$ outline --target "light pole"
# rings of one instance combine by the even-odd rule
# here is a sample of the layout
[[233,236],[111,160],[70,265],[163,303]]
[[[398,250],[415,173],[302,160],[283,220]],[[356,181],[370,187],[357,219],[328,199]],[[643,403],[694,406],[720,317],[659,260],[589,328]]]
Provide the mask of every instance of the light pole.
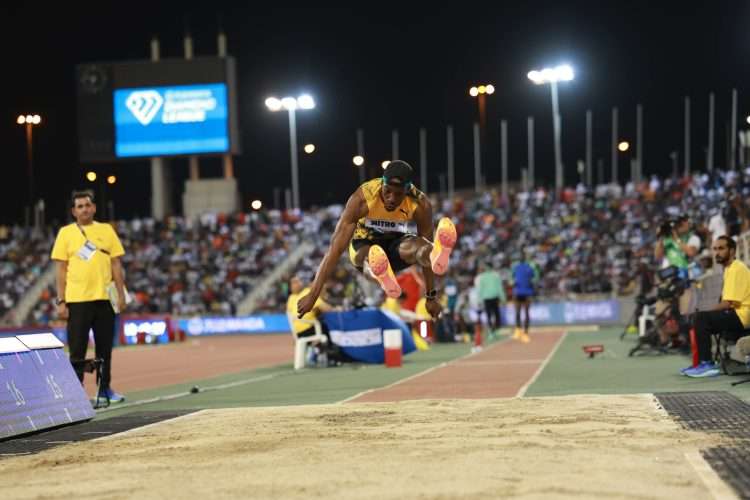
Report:
[[274,97],[269,97],[264,101],[269,110],[275,112],[285,108],[288,112],[289,120],[290,144],[291,171],[292,181],[292,196],[293,208],[300,209],[299,186],[298,161],[296,126],[296,111],[298,108],[303,110],[315,108],[315,103],[312,97],[305,94],[296,98],[292,97],[285,97],[281,99]]
[[486,124],[486,96],[494,93],[495,89],[493,85],[489,84],[483,84],[471,87],[469,91],[470,96],[477,98],[479,114],[479,119],[483,134]]
[[479,136],[475,136],[475,152],[478,156],[475,159],[475,170],[479,171],[481,177],[481,164],[484,159],[483,154],[485,149],[484,145],[486,141],[486,96],[494,93],[496,88],[491,84],[481,84],[477,86],[472,86],[469,90],[470,97],[477,98],[479,118]]
[[29,199],[29,205],[31,208],[34,204],[33,164],[33,150],[32,146],[33,142],[33,127],[41,123],[41,117],[35,113],[34,115],[19,115],[17,118],[17,124],[25,126],[27,155],[27,160]]
[[561,156],[561,119],[559,110],[557,82],[562,81],[571,81],[574,77],[573,69],[567,65],[562,65],[555,68],[545,68],[539,71],[535,70],[530,71],[527,76],[534,83],[538,85],[549,83],[551,91],[553,118],[553,125],[556,181],[555,186],[558,191],[563,188],[564,183],[563,168]]

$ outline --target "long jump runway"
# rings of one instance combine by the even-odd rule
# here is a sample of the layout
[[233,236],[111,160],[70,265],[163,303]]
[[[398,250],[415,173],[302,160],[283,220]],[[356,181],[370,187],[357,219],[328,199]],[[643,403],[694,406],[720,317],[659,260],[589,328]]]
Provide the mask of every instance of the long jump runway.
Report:
[[532,333],[532,342],[526,344],[511,340],[494,343],[480,352],[456,360],[380,389],[371,390],[351,398],[348,402],[380,402],[425,399],[467,399],[502,398],[522,396],[528,386],[532,383],[563,338],[564,331]]

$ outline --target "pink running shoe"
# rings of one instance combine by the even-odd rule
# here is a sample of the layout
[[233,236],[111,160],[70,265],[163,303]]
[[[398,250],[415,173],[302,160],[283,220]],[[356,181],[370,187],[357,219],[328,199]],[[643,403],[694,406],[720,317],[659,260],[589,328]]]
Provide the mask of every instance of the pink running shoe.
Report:
[[369,250],[368,257],[368,263],[373,275],[378,281],[388,297],[397,298],[401,296],[402,292],[401,288],[397,281],[386,254],[382,247],[378,245],[372,245]]
[[441,275],[445,274],[448,268],[450,254],[457,240],[457,233],[454,225],[450,218],[444,217],[439,221],[435,235],[432,251],[430,253],[430,260],[432,269],[435,274]]

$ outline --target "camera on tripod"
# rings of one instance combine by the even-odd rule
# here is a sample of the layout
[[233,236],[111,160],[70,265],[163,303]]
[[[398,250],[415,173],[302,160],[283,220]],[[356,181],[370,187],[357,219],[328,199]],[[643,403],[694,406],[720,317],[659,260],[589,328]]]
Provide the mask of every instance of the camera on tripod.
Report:
[[671,301],[680,297],[689,286],[689,281],[680,275],[679,270],[676,266],[671,266],[666,268],[661,269],[656,273],[659,278],[660,282],[657,288],[656,299],[663,301]]

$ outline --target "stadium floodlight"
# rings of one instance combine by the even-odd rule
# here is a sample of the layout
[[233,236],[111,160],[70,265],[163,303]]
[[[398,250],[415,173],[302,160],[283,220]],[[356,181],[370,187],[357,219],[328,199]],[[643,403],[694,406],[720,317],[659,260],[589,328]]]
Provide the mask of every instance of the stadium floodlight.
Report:
[[618,149],[620,152],[624,152],[628,151],[630,144],[629,146],[629,142],[625,141],[621,141],[618,145]]
[[315,103],[312,97],[307,94],[303,94],[297,98],[297,104],[300,109],[311,109],[315,108]]
[[269,110],[274,111],[278,111],[282,108],[282,104],[280,100],[274,97],[270,97],[266,99],[265,103]]
[[295,98],[291,97],[285,97],[281,99],[282,108],[292,111],[297,109],[297,101]]
[[30,207],[34,205],[34,194],[33,171],[33,127],[41,124],[41,117],[37,114],[29,114],[27,115],[19,115],[16,120],[16,123],[25,127],[26,137],[27,161],[27,166],[29,197],[28,203]]
[[254,210],[260,210],[262,207],[262,202],[259,200],[257,199],[253,201],[252,200],[251,207]]
[[107,178],[107,183],[111,185],[115,184],[117,180],[116,176],[114,175],[109,175]]
[[390,164],[390,160],[384,160],[381,164],[382,168],[385,169],[386,169],[389,164]]
[[363,165],[364,163],[364,157],[360,155],[357,155],[353,157],[353,164],[358,167]]
[[559,190],[563,188],[564,180],[563,166],[561,156],[561,120],[559,111],[557,83],[561,81],[570,81],[574,79],[574,72],[571,66],[565,64],[552,68],[544,68],[541,70],[533,70],[528,72],[527,76],[535,85],[550,84],[552,101],[555,166],[556,189]]
[[475,97],[479,94],[478,88],[474,86],[470,88],[469,92],[470,96]]
[[296,109],[308,110],[315,108],[315,103],[312,97],[304,93],[297,98],[288,96],[280,99],[271,96],[264,101],[269,110],[275,112],[284,109],[288,111],[289,120],[290,148],[292,187],[292,196],[293,208],[300,209],[299,184],[298,161],[296,124]]
[[91,182],[92,182],[96,181],[97,177],[97,174],[93,171],[88,171],[86,174],[86,179]]

